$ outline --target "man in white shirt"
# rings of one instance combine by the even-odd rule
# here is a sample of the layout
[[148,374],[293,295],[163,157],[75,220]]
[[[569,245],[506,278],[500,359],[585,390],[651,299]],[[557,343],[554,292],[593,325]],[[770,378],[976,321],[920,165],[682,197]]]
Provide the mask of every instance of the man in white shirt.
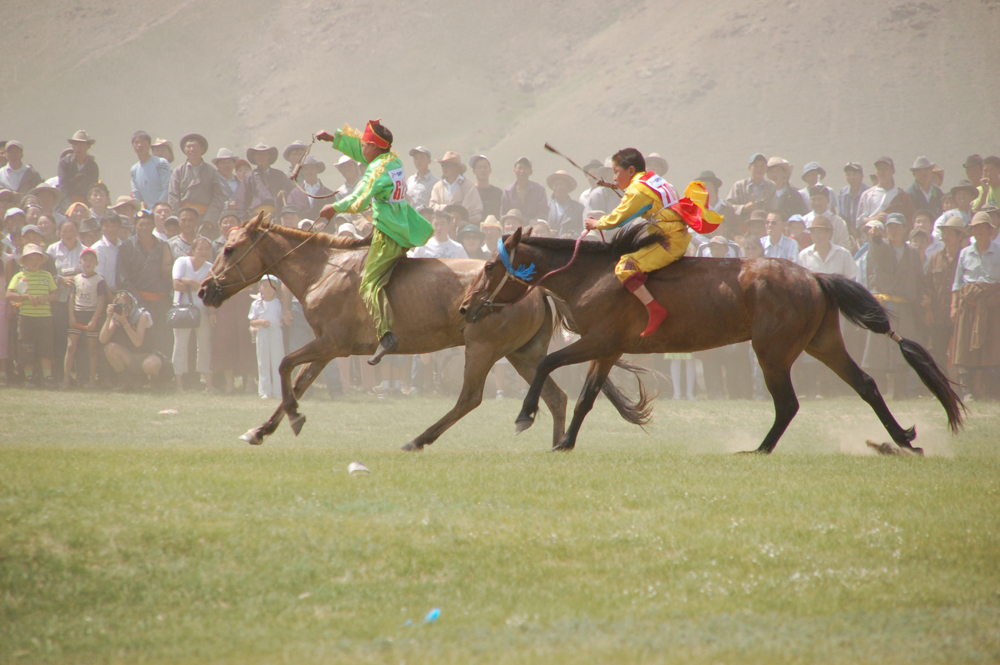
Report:
[[23,162],[23,145],[18,141],[7,141],[4,151],[7,157],[7,163],[0,170],[0,189],[7,189],[23,195],[42,183],[42,178],[32,166]]
[[858,276],[860,271],[850,252],[844,248],[831,242],[835,230],[828,216],[820,215],[813,220],[813,224],[810,228],[810,235],[815,243],[799,252],[798,263],[813,272],[829,274],[838,274],[854,281]]
[[796,263],[799,255],[798,243],[785,235],[786,221],[781,212],[776,211],[768,213],[766,223],[767,236],[763,238],[764,256],[770,258],[785,259]]
[[906,192],[897,187],[894,181],[895,170],[893,160],[888,157],[882,157],[876,160],[875,165],[877,184],[871,187],[862,194],[858,204],[857,219],[857,226],[861,228],[866,222],[874,220],[884,224],[889,212],[900,212],[908,219],[912,218],[913,206]]
[[[92,247],[98,256],[98,264],[95,271],[103,277],[109,289],[113,292],[117,292],[117,259],[120,242],[121,219],[116,213],[110,213],[100,219],[102,237]],[[140,211],[139,215],[149,215],[148,211]]]
[[410,249],[407,255],[411,258],[462,259],[467,259],[468,255],[463,246],[449,238],[449,231],[452,221],[451,216],[443,210],[435,210],[431,220],[434,233],[425,245]]
[[820,185],[811,188],[809,199],[810,212],[803,217],[807,227],[810,231],[812,222],[817,216],[826,216],[834,228],[833,243],[842,247],[850,247],[850,235],[845,221],[829,209],[830,201],[829,188]]
[[442,166],[442,179],[433,185],[431,193],[429,207],[438,210],[442,210],[449,205],[456,204],[463,206],[468,212],[470,223],[478,224],[482,219],[482,202],[477,188],[474,182],[463,177],[467,167],[456,152],[449,151],[441,159],[435,160]]
[[409,150],[409,154],[412,158],[417,173],[406,179],[406,196],[412,207],[418,210],[423,207],[429,207],[432,188],[439,179],[431,173],[429,167],[431,160],[431,154],[429,150],[421,145]]

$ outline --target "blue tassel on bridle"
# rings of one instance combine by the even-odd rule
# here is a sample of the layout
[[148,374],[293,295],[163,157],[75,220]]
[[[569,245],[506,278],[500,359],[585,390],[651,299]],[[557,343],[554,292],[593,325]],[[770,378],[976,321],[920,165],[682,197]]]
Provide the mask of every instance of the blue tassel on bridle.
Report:
[[522,264],[516,269],[513,268],[510,257],[501,238],[498,241],[497,247],[499,256],[507,272],[515,277],[528,282],[533,278],[535,271],[535,265],[533,264],[526,266]]

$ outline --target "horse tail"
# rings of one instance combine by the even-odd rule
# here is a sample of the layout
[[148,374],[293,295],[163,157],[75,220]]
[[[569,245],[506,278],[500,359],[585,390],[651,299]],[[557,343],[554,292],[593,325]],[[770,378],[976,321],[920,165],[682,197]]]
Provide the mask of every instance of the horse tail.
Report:
[[947,414],[949,426],[953,433],[957,433],[963,425],[963,414],[967,409],[952,387],[952,383],[937,365],[928,351],[918,343],[901,337],[891,329],[889,318],[882,306],[865,287],[840,275],[828,274],[814,274],[822,290],[846,318],[857,325],[878,334],[885,334],[898,343],[904,359],[915,371],[923,383],[943,406]]
[[625,361],[617,361],[615,366],[628,371],[636,377],[639,393],[636,400],[631,400],[608,378],[602,387],[602,391],[624,420],[630,423],[642,427],[650,423],[653,409],[652,403],[657,394],[650,394],[641,379],[641,375],[649,373],[647,369]]

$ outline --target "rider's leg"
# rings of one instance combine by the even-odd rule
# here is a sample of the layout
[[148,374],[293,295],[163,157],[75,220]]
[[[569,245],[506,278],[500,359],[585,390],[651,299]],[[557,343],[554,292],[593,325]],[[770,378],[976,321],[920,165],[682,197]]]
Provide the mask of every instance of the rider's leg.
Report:
[[371,245],[366,260],[359,289],[362,299],[374,322],[380,343],[376,352],[368,362],[371,365],[378,364],[384,355],[398,350],[399,341],[392,332],[394,323],[393,314],[385,290],[397,261],[405,254],[405,249],[375,228]]
[[691,238],[683,222],[659,222],[650,226],[650,232],[665,236],[658,242],[650,244],[634,252],[622,256],[615,269],[616,275],[626,289],[633,293],[646,307],[649,319],[647,327],[640,336],[645,337],[652,335],[667,316],[667,310],[655,300],[645,286],[648,273],[668,265],[684,255]]

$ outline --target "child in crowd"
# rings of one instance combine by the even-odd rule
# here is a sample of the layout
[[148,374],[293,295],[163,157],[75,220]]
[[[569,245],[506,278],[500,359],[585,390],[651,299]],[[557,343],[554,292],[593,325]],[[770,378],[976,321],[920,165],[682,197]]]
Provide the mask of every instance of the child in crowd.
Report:
[[280,281],[269,275],[265,275],[259,282],[260,293],[251,306],[248,316],[251,333],[256,337],[258,373],[258,391],[261,398],[280,397],[281,386],[278,368],[284,353],[284,343],[281,323],[282,307],[276,296]]
[[[29,385],[51,387],[52,381],[51,373],[52,367],[53,333],[52,315],[50,302],[56,299],[57,286],[51,273],[41,269],[48,257],[38,244],[26,244],[18,261],[24,269],[15,274],[8,286],[7,300],[20,306],[20,314],[18,322],[18,338],[20,363]],[[41,377],[35,377],[34,372],[36,359],[41,367]]]
[[69,324],[68,335],[68,346],[64,366],[64,380],[61,387],[68,388],[75,361],[76,351],[81,337],[86,337],[89,365],[89,371],[86,382],[81,380],[84,373],[77,371],[77,382],[84,387],[92,387],[92,382],[97,373],[99,348],[98,343],[98,332],[99,312],[105,311],[108,295],[108,288],[102,276],[96,273],[98,258],[95,250],[88,247],[82,250],[80,259],[83,272],[73,277],[73,293],[68,303]]

